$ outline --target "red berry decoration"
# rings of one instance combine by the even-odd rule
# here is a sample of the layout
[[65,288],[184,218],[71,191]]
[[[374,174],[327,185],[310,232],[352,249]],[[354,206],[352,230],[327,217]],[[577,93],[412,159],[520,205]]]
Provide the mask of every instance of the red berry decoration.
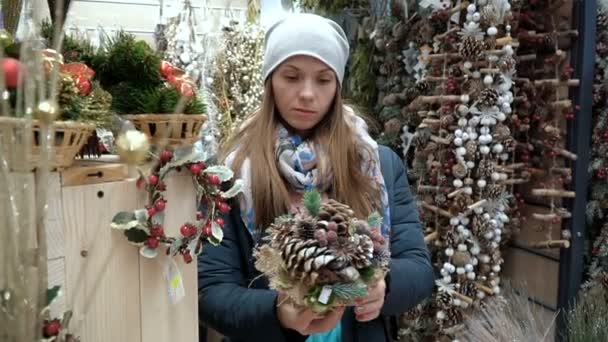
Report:
[[154,186],[155,185],[158,183],[158,176],[154,175],[150,175],[148,178],[148,183]]
[[166,201],[162,199],[159,199],[155,204],[154,206],[157,212],[159,212],[164,211],[164,210],[166,206]]
[[198,231],[197,227],[193,225],[189,225],[190,232],[190,236],[194,236],[196,235]]
[[17,88],[19,85],[19,76],[23,69],[22,63],[18,60],[14,58],[2,58],[2,68],[4,72],[6,88],[13,89]]
[[221,217],[217,217],[215,220],[215,221],[219,226],[223,227],[225,223],[223,218]]
[[190,227],[190,225],[186,224],[184,225],[182,225],[180,229],[180,233],[185,237],[189,237],[192,236],[192,231]]
[[218,208],[220,212],[225,214],[230,212],[231,208],[227,203],[221,203]]
[[166,150],[161,153],[160,158],[161,162],[165,163],[169,162],[172,158],[173,157],[173,153],[171,151],[167,150]]
[[209,176],[208,174],[208,179],[209,183],[215,185],[219,185],[220,183],[220,178],[216,175],[210,174]]
[[166,189],[166,184],[163,182],[161,181],[157,184],[156,189],[159,191],[165,191]]
[[203,213],[201,211],[197,211],[196,216],[197,221],[199,221],[203,219]]
[[55,319],[50,321],[45,321],[43,327],[43,335],[45,338],[49,338],[58,335],[61,328],[61,324],[59,320]]
[[136,184],[137,188],[143,189],[146,185],[146,184],[143,178],[141,177],[137,179]]
[[212,228],[210,224],[208,224],[204,226],[203,231],[203,235],[208,237],[212,235]]
[[193,174],[198,175],[202,170],[201,165],[197,164],[194,164],[190,165],[190,170]]
[[190,253],[191,252],[186,251],[183,256],[184,258],[185,263],[191,263],[193,259]]
[[158,211],[154,208],[156,207],[150,207],[146,210],[148,211],[148,216],[151,217],[155,216],[157,212]]
[[147,239],[146,243],[150,248],[155,249],[157,248],[159,244],[159,240],[157,238],[151,237]]
[[155,225],[150,229],[150,233],[152,237],[156,238],[160,238],[164,235],[164,231],[163,227],[159,225]]

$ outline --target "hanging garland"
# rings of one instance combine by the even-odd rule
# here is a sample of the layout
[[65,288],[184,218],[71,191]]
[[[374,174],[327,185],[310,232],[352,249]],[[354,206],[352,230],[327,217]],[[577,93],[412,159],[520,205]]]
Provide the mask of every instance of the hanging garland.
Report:
[[250,23],[242,25],[234,21],[228,27],[223,28],[223,44],[215,60],[212,73],[213,83],[213,94],[219,113],[217,120],[220,133],[220,140],[224,141],[240,124],[244,118],[255,110],[260,105],[264,88],[261,72],[262,68],[264,32],[258,24]]
[[[140,246],[140,255],[151,259],[157,256],[161,246],[167,246],[166,253],[173,256],[181,255],[186,263],[190,263],[194,257],[201,253],[205,240],[214,245],[218,245],[222,242],[224,221],[221,215],[229,212],[231,208],[225,201],[235,196],[240,192],[242,185],[241,180],[236,180],[230,189],[223,191],[221,186],[225,183],[231,181],[234,175],[231,169],[223,165],[207,165],[208,161],[206,153],[195,148],[187,148],[173,151],[165,150],[158,156],[159,162],[150,174],[146,175],[140,171],[140,177],[136,182],[137,187],[146,191],[148,195],[148,201],[146,207],[132,211],[125,211],[117,213],[112,220],[111,228],[123,231],[128,241]],[[164,221],[166,202],[165,193],[167,189],[166,180],[171,171],[186,169],[192,174],[193,183],[197,191],[196,203],[203,204],[204,210],[196,212],[196,220],[192,222],[186,222],[180,228],[180,236],[167,236],[163,225]]]
[[589,280],[583,287],[586,292],[601,283],[608,291],[608,224],[605,220],[608,216],[608,93],[608,1],[598,1],[596,52],[596,63],[593,99],[593,114],[594,126],[592,142],[591,160],[589,169],[591,173],[590,196],[587,208],[588,225],[592,239],[596,239],[591,247],[591,264],[589,270]]

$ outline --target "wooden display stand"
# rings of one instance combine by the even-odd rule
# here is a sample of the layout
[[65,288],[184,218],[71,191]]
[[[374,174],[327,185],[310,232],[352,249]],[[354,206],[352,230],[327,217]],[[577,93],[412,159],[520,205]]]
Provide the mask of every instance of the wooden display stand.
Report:
[[[53,173],[47,185],[49,193],[47,222],[49,286],[60,285],[64,294],[51,309],[54,314],[59,316],[64,310],[73,310],[74,316],[69,329],[84,342],[119,341],[135,342],[198,341],[198,300],[196,263],[186,264],[179,258],[175,259],[183,277],[185,296],[178,304],[172,304],[169,299],[167,282],[163,274],[169,258],[162,253],[155,259],[148,259],[139,255],[139,248],[130,244],[120,232],[110,228],[111,219],[118,211],[126,211],[144,207],[145,194],[135,187],[136,173],[125,165],[117,163],[83,161],[64,171]],[[165,230],[168,235],[177,235],[179,228],[184,222],[195,219],[196,207],[195,192],[190,175],[177,173],[169,176],[167,180]]]

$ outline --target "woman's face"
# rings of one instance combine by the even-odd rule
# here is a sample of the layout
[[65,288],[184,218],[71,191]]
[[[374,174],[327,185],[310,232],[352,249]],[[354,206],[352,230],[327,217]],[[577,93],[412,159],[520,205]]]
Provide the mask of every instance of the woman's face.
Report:
[[324,63],[313,57],[301,55],[289,58],[284,62],[273,72],[271,80],[275,104],[283,120],[300,135],[306,136],[313,127],[321,121],[330,109],[337,90],[337,79],[335,73]]

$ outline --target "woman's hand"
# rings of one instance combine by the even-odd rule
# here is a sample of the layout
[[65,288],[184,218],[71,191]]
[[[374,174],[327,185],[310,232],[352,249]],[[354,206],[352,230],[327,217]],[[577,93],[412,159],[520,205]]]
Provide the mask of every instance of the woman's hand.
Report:
[[277,311],[277,316],[281,325],[285,328],[297,331],[299,333],[305,336],[317,333],[327,332],[335,327],[341,319],[344,311],[344,307],[337,308],[325,314],[318,314],[307,308],[297,307],[290,301],[285,299],[288,297],[283,293],[279,293]]
[[355,309],[356,319],[361,322],[366,322],[375,319],[379,316],[384,303],[385,294],[386,288],[386,284],[383,278],[374,285],[369,288],[367,297],[362,297],[356,300],[356,305]]

